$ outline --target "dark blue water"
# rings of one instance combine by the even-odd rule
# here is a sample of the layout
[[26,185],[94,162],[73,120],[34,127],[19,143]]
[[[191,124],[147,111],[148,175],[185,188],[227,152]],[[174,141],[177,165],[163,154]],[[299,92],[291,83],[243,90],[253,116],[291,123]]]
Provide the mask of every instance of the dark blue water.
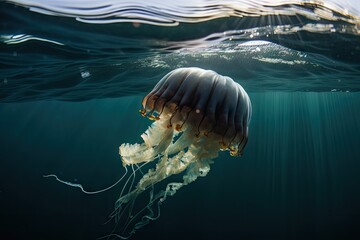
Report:
[[[360,104],[359,25],[356,2],[351,8],[338,5],[285,4],[264,8],[261,2],[241,1],[253,5],[252,12],[263,9],[263,15],[252,16],[246,5],[235,5],[237,10],[229,17],[206,18],[200,7],[196,11],[192,8],[174,8],[171,14],[166,10],[138,5],[115,8],[120,17],[91,14],[78,7],[70,14],[70,8],[51,8],[51,2],[38,6],[35,1],[23,7],[20,1],[0,2],[0,186],[0,239],[95,239],[112,233],[114,222],[106,223],[122,188],[121,184],[104,193],[87,196],[77,188],[72,188],[42,175],[55,174],[64,180],[82,184],[86,190],[99,190],[116,182],[124,172],[118,152],[119,144],[141,142],[140,136],[152,122],[139,115],[141,99],[164,74],[176,68],[191,66],[206,68],[231,77],[243,86],[251,98],[253,110],[248,143],[241,158],[230,157],[227,152],[221,152],[207,176],[181,189],[161,205],[161,218],[138,230],[133,239],[360,239]],[[202,7],[222,13],[229,12],[229,6],[209,4]],[[333,13],[333,18],[320,13],[319,9]],[[132,18],[121,17],[125,13],[139,14]],[[190,16],[193,12],[199,13],[198,19]],[[107,8],[92,7],[110,13]],[[38,7],[29,11],[29,5]],[[281,10],[284,15],[274,15]],[[64,5],[72,3],[63,0]]]

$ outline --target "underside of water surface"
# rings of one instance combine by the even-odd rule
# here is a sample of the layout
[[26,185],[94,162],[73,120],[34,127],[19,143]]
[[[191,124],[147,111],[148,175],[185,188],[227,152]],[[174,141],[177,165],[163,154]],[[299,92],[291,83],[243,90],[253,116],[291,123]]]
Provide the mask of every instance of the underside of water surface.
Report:
[[1,50],[0,101],[9,102],[52,99],[71,101],[79,101],[97,98],[108,98],[147,93],[157,81],[168,72],[178,67],[198,67],[212,70],[231,77],[244,86],[247,91],[298,91],[327,92],[331,91],[356,92],[360,90],[357,76],[360,70],[359,7],[357,1],[264,1],[226,1],[221,4],[211,1],[186,1],[179,3],[152,1],[146,4],[136,1],[125,2],[111,1],[92,1],[86,4],[82,1],[28,1],[13,0],[0,3],[1,19],[0,38]]

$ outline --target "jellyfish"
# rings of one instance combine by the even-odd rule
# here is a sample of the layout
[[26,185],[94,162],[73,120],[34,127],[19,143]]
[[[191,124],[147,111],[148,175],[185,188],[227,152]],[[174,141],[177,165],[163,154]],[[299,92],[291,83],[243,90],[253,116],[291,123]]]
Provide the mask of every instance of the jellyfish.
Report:
[[[144,142],[140,144],[123,143],[119,148],[119,152],[124,168],[131,166],[133,173],[131,177],[137,172],[141,171],[142,176],[133,188],[134,178],[128,180],[126,184],[132,182],[127,192],[123,190],[115,204],[114,216],[117,223],[124,215],[124,211],[128,208],[127,220],[124,224],[121,238],[126,238],[134,234],[136,230],[156,219],[160,216],[160,204],[165,201],[168,196],[172,196],[182,187],[194,181],[199,177],[207,176],[214,159],[218,156],[219,151],[229,151],[231,156],[241,156],[248,139],[248,128],[251,116],[251,103],[249,97],[243,88],[229,77],[220,75],[213,71],[192,67],[190,68],[181,68],[171,71],[160,80],[150,93],[143,98],[142,103],[141,115],[153,121],[150,127],[141,136]],[[135,201],[145,190],[149,190],[149,198],[145,206],[136,213],[132,213]],[[154,185],[159,183],[177,174],[182,174],[182,180],[177,182],[168,182],[163,189],[154,193]],[[146,172],[142,172],[143,166],[154,161],[154,166]],[[159,209],[158,214],[154,215],[154,209]],[[127,230],[131,224],[133,223],[132,229]]]

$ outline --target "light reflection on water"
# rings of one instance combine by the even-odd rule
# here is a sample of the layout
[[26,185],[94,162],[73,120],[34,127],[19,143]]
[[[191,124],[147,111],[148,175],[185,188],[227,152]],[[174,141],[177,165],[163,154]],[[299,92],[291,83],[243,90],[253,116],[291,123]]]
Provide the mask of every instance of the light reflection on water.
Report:
[[328,91],[352,92],[359,91],[358,77],[360,72],[359,2],[352,1],[224,1],[220,4],[214,1],[152,1],[148,4],[141,1],[85,1],[61,1],[11,0],[1,4],[0,12],[5,21],[0,30],[0,41],[4,43],[0,56],[0,61],[5,67],[0,74],[0,101],[7,102],[52,99],[72,101],[143,94],[148,91],[166,73],[178,67],[197,67],[215,70],[223,75],[228,75],[246,87],[248,91]]

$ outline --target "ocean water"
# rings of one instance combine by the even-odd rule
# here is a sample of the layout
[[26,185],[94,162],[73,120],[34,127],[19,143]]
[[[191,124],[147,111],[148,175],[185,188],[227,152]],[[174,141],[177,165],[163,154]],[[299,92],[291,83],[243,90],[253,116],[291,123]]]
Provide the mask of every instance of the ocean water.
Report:
[[229,76],[244,87],[251,99],[253,111],[249,132],[249,140],[243,155],[239,158],[229,156],[228,152],[221,152],[207,175],[184,187],[161,204],[161,216],[135,232],[132,239],[360,239],[360,234],[360,29],[360,4],[356,1],[265,1],[210,1],[200,0],[176,2],[170,1],[76,1],[10,0],[0,3],[0,239],[97,239],[113,232],[115,221],[107,222],[122,189],[123,182],[103,193],[88,195],[75,188],[60,183],[43,175],[56,174],[61,180],[81,184],[88,192],[103,189],[115,183],[125,173],[118,151],[119,144],[141,142],[140,136],[152,122],[139,114],[142,99],[166,73],[180,67],[201,67]]

